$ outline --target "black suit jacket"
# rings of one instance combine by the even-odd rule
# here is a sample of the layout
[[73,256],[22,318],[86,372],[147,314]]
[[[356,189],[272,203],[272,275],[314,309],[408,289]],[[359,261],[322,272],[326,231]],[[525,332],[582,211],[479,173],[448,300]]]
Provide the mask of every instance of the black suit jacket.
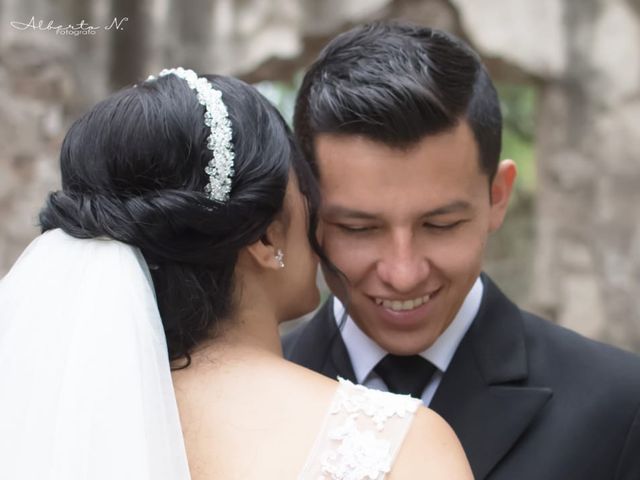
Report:
[[[458,348],[430,406],[454,428],[465,450],[476,480],[640,480],[640,357],[588,339],[521,310],[504,296],[489,278],[483,274],[484,292],[480,310]],[[347,350],[337,329],[332,310],[332,301],[328,301],[310,321],[285,337],[283,341],[285,356],[294,362],[334,378],[338,375],[356,381]]]

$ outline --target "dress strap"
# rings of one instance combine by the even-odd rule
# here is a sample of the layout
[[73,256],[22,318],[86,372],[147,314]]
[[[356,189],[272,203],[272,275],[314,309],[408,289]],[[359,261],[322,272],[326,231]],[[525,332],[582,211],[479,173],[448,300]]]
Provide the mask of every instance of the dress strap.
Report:
[[356,385],[345,379],[339,378],[339,385],[333,398],[322,428],[298,480],[382,480],[391,470],[393,463],[412,422],[421,401],[406,395],[400,395],[370,389],[360,385]]

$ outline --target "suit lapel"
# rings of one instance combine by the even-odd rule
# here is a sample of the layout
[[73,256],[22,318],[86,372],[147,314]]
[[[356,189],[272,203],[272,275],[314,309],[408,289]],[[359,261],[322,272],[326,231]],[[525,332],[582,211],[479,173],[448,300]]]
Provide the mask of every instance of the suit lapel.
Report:
[[333,312],[333,297],[330,297],[318,311],[304,328],[299,337],[287,355],[291,361],[316,371],[334,379],[339,376],[355,383],[356,379],[348,352],[338,329]]
[[527,386],[528,371],[524,333],[519,309],[504,296],[487,276],[483,276],[484,292],[483,299],[479,313],[459,346],[430,406],[451,425],[461,441],[472,467],[476,480],[483,480],[519,438],[553,394],[549,388]]

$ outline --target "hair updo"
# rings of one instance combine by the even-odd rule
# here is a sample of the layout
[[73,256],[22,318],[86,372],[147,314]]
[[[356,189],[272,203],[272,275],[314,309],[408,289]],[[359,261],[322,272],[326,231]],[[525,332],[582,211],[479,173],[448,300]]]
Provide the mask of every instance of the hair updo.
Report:
[[260,239],[283,206],[290,171],[294,170],[310,211],[310,232],[316,228],[317,191],[310,171],[300,155],[289,129],[276,109],[252,87],[239,80],[221,76],[205,76],[222,94],[233,129],[234,169],[230,199],[223,203],[209,199],[204,191],[209,179],[204,170],[212,156],[206,145],[210,129],[204,123],[204,108],[186,82],[172,74],[121,91],[99,103],[72,125],[63,142],[60,159],[63,189],[50,194],[39,218],[43,231],[58,228],[77,238],[109,237],[139,248],[150,267],[171,360],[186,358],[188,366],[190,349],[211,334],[222,319],[228,318],[232,310],[233,274],[239,250]]

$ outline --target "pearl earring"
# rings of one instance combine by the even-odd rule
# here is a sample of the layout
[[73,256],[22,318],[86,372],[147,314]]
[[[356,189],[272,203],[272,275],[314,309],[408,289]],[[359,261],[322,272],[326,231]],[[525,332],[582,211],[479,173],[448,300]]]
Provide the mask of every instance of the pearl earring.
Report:
[[285,267],[284,260],[284,254],[282,250],[278,248],[276,253],[275,258],[278,263],[281,269]]

